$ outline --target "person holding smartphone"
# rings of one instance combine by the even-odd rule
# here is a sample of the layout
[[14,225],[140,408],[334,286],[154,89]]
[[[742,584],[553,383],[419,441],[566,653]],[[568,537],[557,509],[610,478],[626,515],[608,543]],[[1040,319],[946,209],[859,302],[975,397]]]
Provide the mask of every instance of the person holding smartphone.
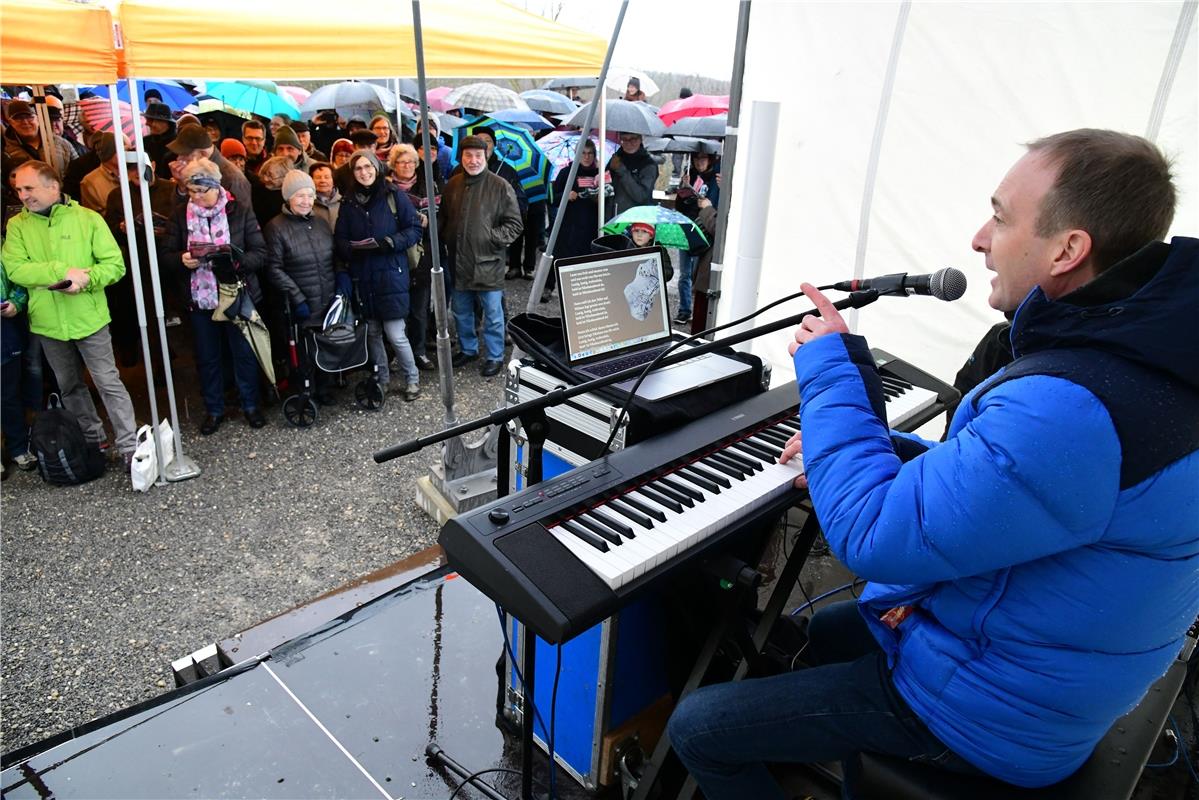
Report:
[[29,290],[29,328],[40,340],[61,391],[62,405],[77,416],[88,440],[103,449],[107,447],[104,424],[99,417],[80,366],[81,359],[103,401],[114,430],[117,450],[129,465],[136,446],[136,428],[133,404],[116,368],[109,328],[111,319],[104,289],[124,277],[125,266],[119,246],[100,214],[84,208],[62,192],[62,179],[52,166],[40,161],[27,161],[15,170],[15,187],[25,209],[9,221],[2,257],[10,281]]

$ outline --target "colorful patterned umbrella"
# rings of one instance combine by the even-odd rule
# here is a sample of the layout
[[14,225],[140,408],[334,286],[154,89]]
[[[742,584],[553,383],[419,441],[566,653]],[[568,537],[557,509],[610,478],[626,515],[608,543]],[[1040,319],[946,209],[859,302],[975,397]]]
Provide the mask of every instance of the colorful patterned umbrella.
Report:
[[285,114],[294,119],[299,119],[300,109],[289,99],[255,85],[235,81],[233,82],[210,82],[206,84],[205,93],[235,108],[268,118],[278,114]]
[[461,107],[473,109],[483,112],[490,112],[505,109],[517,109],[528,110],[529,106],[525,102],[516,92],[487,82],[466,84],[453,90],[445,96],[445,102],[452,107]]
[[516,171],[529,202],[536,202],[546,199],[550,182],[551,162],[537,145],[531,133],[522,127],[485,116],[480,116],[468,120],[453,131],[453,147],[455,164],[461,141],[480,127],[490,127],[495,134],[497,155]]
[[683,118],[713,116],[719,114],[727,114],[729,103],[729,95],[716,96],[699,94],[694,94],[689,97],[669,101],[662,106],[658,113],[660,119],[667,125],[671,125]]
[[602,232],[608,234],[624,233],[631,224],[638,222],[652,224],[655,229],[655,243],[666,247],[689,249],[699,244],[708,244],[708,240],[701,229],[690,218],[675,210],[660,206],[636,206],[618,215],[604,225]]
[[[579,138],[581,134],[576,131],[559,130],[550,132],[536,141],[537,145],[551,161],[551,180],[556,179],[558,172],[569,167],[570,163],[574,158]],[[619,147],[618,143],[605,139],[602,162],[604,165],[615,154]],[[597,154],[600,153],[598,136],[593,134],[589,137],[596,146]]]

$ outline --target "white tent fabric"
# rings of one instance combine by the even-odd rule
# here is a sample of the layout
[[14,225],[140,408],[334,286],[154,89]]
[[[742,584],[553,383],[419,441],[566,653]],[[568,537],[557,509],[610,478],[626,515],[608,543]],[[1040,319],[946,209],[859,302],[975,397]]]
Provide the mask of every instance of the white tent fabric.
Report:
[[[801,280],[821,285],[844,279],[901,272],[928,273],[949,265],[964,270],[970,283],[966,298],[951,304],[928,298],[882,298],[849,322],[871,342],[949,382],[985,331],[1003,317],[986,304],[991,276],[969,242],[991,213],[989,197],[1006,171],[1024,152],[1022,143],[1055,132],[1084,127],[1110,128],[1147,136],[1165,70],[1172,83],[1161,109],[1158,143],[1175,161],[1180,202],[1171,234],[1199,236],[1199,49],[1194,1],[1154,3],[756,3],[752,6],[738,141],[749,141],[752,101],[779,102],[779,126],[756,308],[798,290]],[[754,248],[740,240],[745,198],[767,187],[746,185],[755,153],[738,151],[724,260],[723,297],[733,297],[735,282],[754,279],[737,273],[737,252]],[[773,364],[775,385],[793,378],[786,330],[753,341],[753,351]],[[872,192],[868,190],[879,109],[884,109]],[[802,298],[762,317],[777,320],[809,306]],[[893,89],[883,101],[891,53],[895,53]],[[721,303],[719,322],[729,321],[729,303]]]

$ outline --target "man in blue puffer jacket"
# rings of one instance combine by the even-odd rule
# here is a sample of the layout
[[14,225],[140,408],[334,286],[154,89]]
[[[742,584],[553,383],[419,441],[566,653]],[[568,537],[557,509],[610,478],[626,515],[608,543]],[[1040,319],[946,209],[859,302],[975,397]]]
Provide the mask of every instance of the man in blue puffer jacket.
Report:
[[1066,778],[1083,763],[1114,720],[1132,708],[1176,657],[1199,608],[1199,331],[1195,323],[1199,240],[1179,237],[1164,244],[1176,201],[1167,161],[1146,139],[1109,131],[1077,130],[1035,141],[995,190],[992,215],[972,241],[994,275],[989,302],[998,311],[1014,311],[1011,340],[1016,360],[964,397],[942,445],[887,431],[878,376],[864,339],[852,335],[827,299],[807,283],[803,288],[822,313],[805,319],[792,344],[804,431],[784,451],[784,460],[802,451],[811,496],[833,552],[869,584],[859,601],[827,608],[813,618],[804,660],[817,666],[771,678],[707,687],[684,698],[670,723],[670,740],[709,798],[782,796],[762,762],[847,761],[860,751],[882,752],[965,772],[980,771],[1020,786],[1045,786]]

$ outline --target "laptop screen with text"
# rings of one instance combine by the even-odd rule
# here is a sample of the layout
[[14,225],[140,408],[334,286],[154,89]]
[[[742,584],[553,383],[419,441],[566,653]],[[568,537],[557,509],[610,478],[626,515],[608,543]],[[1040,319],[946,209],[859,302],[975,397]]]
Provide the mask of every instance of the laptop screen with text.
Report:
[[567,355],[571,364],[583,363],[655,343],[666,343],[671,337],[668,302],[660,251],[656,248],[642,248],[558,260],[555,265],[557,271]]

